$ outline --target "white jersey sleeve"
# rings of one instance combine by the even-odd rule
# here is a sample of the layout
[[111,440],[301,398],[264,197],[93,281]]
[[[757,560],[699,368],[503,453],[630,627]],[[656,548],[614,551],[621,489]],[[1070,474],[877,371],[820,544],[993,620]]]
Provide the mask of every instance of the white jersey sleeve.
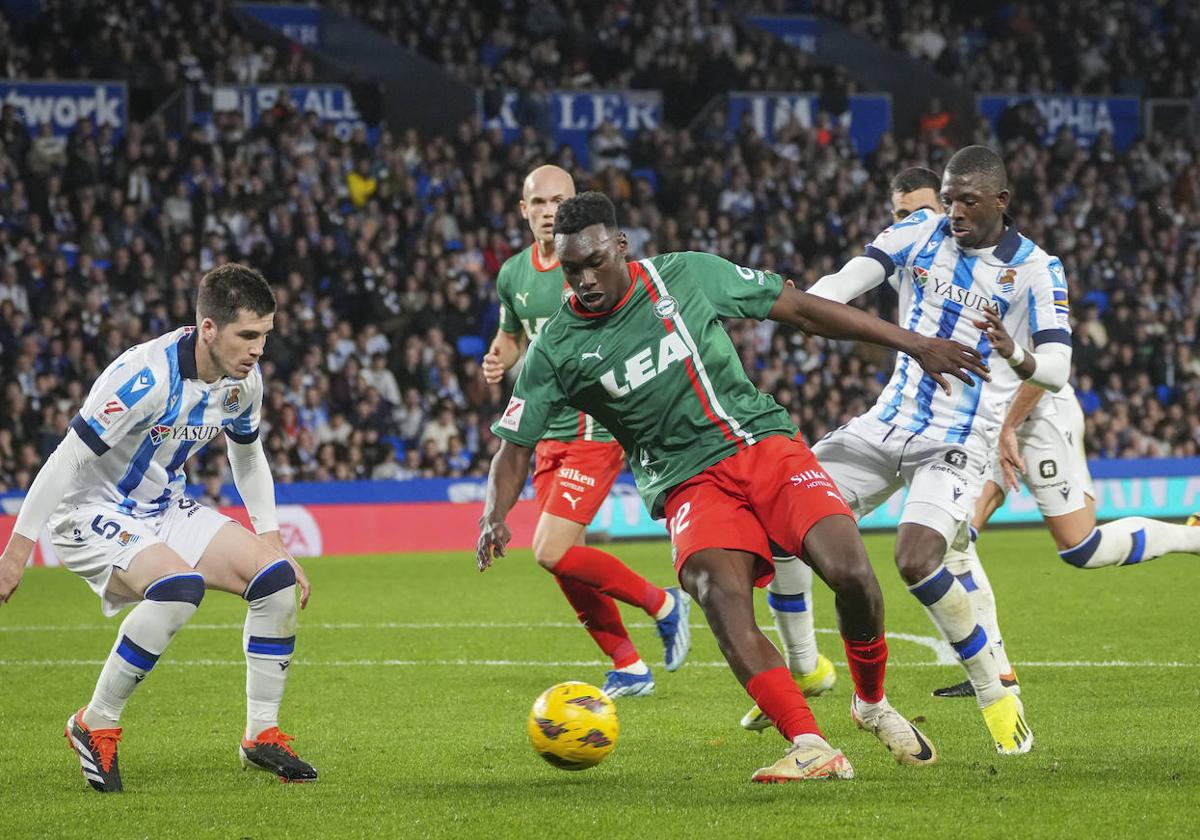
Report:
[[103,455],[129,434],[143,431],[148,420],[164,411],[170,391],[170,376],[165,364],[158,364],[156,358],[134,347],[114,360],[95,382],[78,414],[71,422],[71,427],[96,455]]
[[[931,234],[945,217],[927,209],[923,209],[913,213],[879,233],[872,242],[865,247],[864,256],[874,259],[883,267],[885,278],[892,278],[897,269],[912,261],[914,247],[924,246]],[[903,278],[898,274],[894,285],[898,287]]]

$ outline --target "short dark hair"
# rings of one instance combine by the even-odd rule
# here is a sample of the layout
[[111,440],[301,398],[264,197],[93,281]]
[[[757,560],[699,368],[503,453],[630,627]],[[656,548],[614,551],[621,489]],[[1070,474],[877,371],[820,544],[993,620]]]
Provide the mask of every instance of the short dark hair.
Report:
[[556,212],[554,223],[554,234],[574,234],[596,224],[602,224],[609,231],[617,230],[616,210],[611,200],[605,195],[596,191],[586,191],[563,201]]
[[891,180],[890,185],[891,192],[905,194],[926,188],[931,189],[936,193],[940,192],[941,184],[941,178],[933,171],[924,167],[911,167],[901,171]]
[[1008,188],[1007,172],[1002,158],[990,148],[980,145],[972,145],[961,149],[951,157],[946,167],[946,173],[955,176],[982,175],[997,192]]
[[223,327],[237,320],[240,310],[246,309],[261,317],[276,311],[276,301],[272,290],[260,271],[238,263],[228,263],[216,267],[205,274],[201,281],[197,298],[197,323],[208,317],[219,327]]

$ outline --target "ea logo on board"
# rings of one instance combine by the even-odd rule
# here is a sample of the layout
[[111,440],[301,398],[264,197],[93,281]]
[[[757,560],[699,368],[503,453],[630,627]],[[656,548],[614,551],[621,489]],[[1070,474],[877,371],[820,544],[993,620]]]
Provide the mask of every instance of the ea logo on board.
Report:
[[676,300],[668,295],[659,299],[654,305],[654,312],[657,317],[664,320],[674,317],[678,311],[678,305]]
[[293,557],[310,557],[321,556],[323,549],[321,530],[311,513],[302,505],[281,505],[277,511],[280,529],[280,534],[286,549]]

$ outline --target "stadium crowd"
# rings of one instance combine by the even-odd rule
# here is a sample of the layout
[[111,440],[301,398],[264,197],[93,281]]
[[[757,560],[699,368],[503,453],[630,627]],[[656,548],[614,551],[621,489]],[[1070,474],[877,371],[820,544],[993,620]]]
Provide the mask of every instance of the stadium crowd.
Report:
[[[886,139],[874,155],[860,161],[843,129],[787,127],[770,144],[746,127],[707,121],[694,131],[667,129],[635,135],[597,134],[590,173],[536,132],[506,146],[497,132],[469,122],[445,138],[384,130],[374,145],[361,132],[345,141],[283,100],[254,127],[222,114],[212,131],[196,129],[174,138],[155,120],[132,124],[122,139],[84,121],[65,141],[26,126],[12,106],[0,115],[0,490],[23,490],[62,435],[92,380],[125,347],[192,321],[193,292],[202,272],[227,259],[260,267],[277,288],[279,310],[263,367],[268,389],[262,429],[277,481],[483,475],[497,443],[487,429],[505,394],[483,383],[478,358],[498,323],[493,279],[502,261],[529,242],[529,229],[516,210],[522,176],[535,165],[554,160],[575,172],[578,186],[602,189],[616,200],[633,256],[683,249],[712,251],[739,263],[775,270],[805,286],[854,255],[889,221],[887,180],[904,165],[942,166],[948,150],[935,143]],[[1064,261],[1076,323],[1074,380],[1087,417],[1089,452],[1107,458],[1200,453],[1200,360],[1195,347],[1200,307],[1200,141],[1151,138],[1120,154],[1104,141],[1082,149],[1065,133],[1048,148],[1018,135],[1003,143],[1014,191],[1013,213],[1021,230]],[[768,324],[730,324],[751,375],[790,410],[810,441],[867,408],[886,381],[891,359],[869,348],[831,343]],[[199,459],[192,478],[216,486],[228,470],[218,443]],[[964,141],[1003,145],[982,122]],[[883,291],[863,304],[886,316],[894,304]]]

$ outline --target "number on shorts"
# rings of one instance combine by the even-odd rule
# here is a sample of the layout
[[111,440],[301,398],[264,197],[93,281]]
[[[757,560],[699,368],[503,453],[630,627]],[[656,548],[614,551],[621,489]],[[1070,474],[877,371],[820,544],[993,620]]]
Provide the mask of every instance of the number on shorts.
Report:
[[117,535],[121,530],[120,526],[117,522],[110,520],[103,520],[101,516],[97,515],[92,521],[91,528],[93,532],[107,539],[111,539]]
[[669,531],[673,539],[676,537],[690,526],[689,516],[691,507],[690,502],[683,502],[669,522]]

